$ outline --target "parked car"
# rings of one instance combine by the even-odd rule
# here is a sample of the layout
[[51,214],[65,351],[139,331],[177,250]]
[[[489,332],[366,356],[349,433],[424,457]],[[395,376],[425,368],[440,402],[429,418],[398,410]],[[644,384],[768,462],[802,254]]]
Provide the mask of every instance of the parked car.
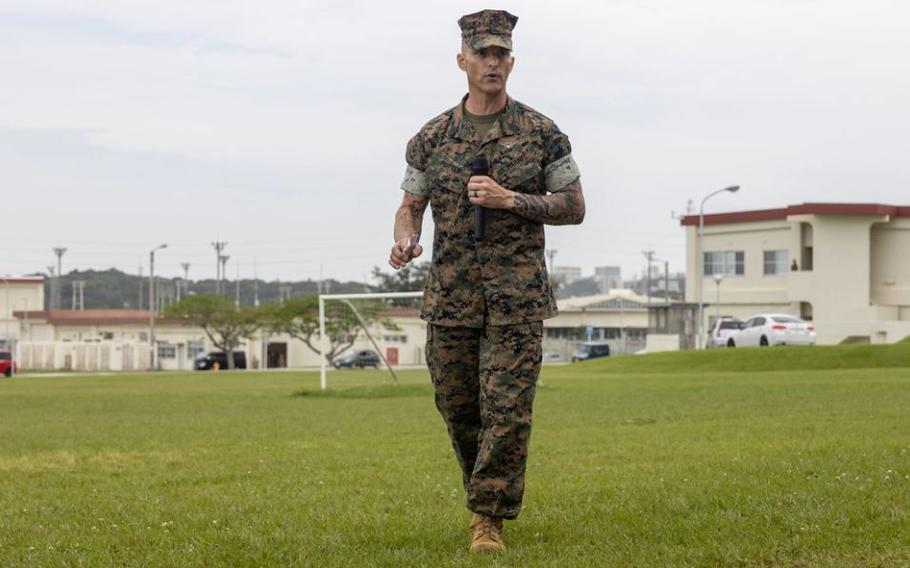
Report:
[[726,347],[728,339],[735,333],[741,329],[742,320],[730,317],[722,317],[716,321],[709,335],[706,345],[710,348]]
[[377,368],[380,366],[381,360],[378,354],[371,350],[365,349],[355,350],[344,353],[333,360],[332,364],[335,369],[343,368],[359,368],[370,367]]
[[727,347],[763,346],[778,345],[814,345],[816,341],[816,334],[814,325],[795,316],[784,314],[759,314],[748,319],[741,324],[741,329],[731,334],[727,341]]
[[6,377],[10,377],[17,372],[17,366],[11,352],[7,351],[0,351],[0,374]]
[[577,344],[572,356],[572,363],[603,357],[606,357],[610,355],[610,348],[608,344],[604,342],[592,342],[582,342]]
[[[224,370],[228,369],[228,364],[227,354],[222,351],[201,354],[194,360],[194,370]],[[247,369],[245,352],[241,351],[233,351],[234,369]]]

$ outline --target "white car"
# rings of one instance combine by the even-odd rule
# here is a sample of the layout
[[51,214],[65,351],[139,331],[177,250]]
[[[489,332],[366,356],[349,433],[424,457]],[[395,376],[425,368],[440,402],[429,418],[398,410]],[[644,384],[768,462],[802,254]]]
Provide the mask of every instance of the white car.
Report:
[[784,314],[759,314],[748,319],[741,324],[741,329],[733,333],[727,340],[727,347],[765,346],[774,345],[814,345],[816,340],[816,333],[813,325],[795,316]]
[[742,322],[736,318],[728,317],[722,317],[716,321],[708,336],[706,344],[708,348],[719,348],[726,347],[728,340],[732,335],[740,330]]

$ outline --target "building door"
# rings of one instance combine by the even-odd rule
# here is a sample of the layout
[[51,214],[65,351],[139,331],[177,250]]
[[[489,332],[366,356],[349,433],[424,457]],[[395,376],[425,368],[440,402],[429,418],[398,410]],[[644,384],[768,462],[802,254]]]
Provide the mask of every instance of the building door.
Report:
[[267,368],[287,368],[287,343],[273,343],[269,342],[267,349]]
[[397,366],[399,363],[399,351],[397,347],[386,347],[386,360],[390,366]]
[[813,321],[813,310],[811,302],[800,302],[800,317],[805,321]]

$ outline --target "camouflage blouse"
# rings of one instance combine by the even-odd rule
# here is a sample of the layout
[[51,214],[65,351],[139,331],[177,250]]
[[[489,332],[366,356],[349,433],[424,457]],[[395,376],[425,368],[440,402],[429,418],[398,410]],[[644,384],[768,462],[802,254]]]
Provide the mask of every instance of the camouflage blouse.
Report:
[[543,225],[506,210],[488,209],[485,239],[476,243],[473,234],[473,205],[468,201],[467,188],[473,159],[480,154],[485,155],[490,163],[490,177],[507,189],[537,195],[561,191],[579,177],[568,139],[548,117],[510,98],[503,114],[482,139],[464,116],[463,102],[430,121],[409,141],[406,152],[407,170],[402,186],[404,191],[428,197],[435,227],[432,264],[425,291],[421,317],[430,323],[446,326],[482,327],[486,325],[509,325],[546,319],[556,315],[556,305],[544,260],[545,237]]

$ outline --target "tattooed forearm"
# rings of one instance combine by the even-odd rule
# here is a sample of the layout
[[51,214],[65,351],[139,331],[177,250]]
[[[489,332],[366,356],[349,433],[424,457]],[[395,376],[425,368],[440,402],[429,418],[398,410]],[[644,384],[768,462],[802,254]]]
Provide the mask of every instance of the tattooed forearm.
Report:
[[396,214],[394,228],[394,240],[397,242],[404,238],[421,232],[424,213],[428,203],[427,198],[408,193],[405,193],[401,204]]
[[513,198],[514,202],[513,211],[525,218],[545,224],[558,225],[580,224],[583,220],[585,215],[585,204],[580,182],[576,180],[559,192],[543,196],[515,193]]

